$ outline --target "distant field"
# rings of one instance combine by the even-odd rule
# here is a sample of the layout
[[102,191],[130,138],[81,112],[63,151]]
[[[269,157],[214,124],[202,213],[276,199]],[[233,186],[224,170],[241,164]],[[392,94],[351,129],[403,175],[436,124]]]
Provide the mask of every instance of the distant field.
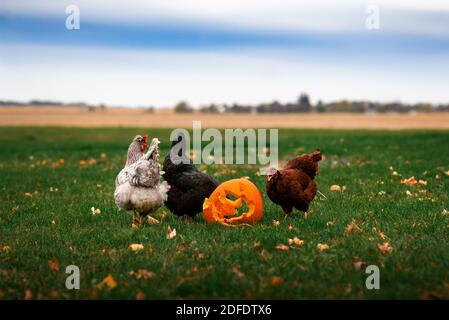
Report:
[[[265,177],[257,174],[257,166],[200,166],[220,181],[247,175],[262,191],[265,207],[263,220],[252,227],[232,228],[206,224],[200,215],[191,223],[181,221],[162,207],[155,215],[162,223],[137,230],[131,228],[131,214],[122,212],[115,207],[113,196],[115,175],[122,168],[129,140],[144,129],[128,128],[11,128],[0,128],[0,299],[139,298],[213,299],[220,298],[293,299],[316,298],[356,299],[395,298],[449,298],[449,213],[449,175],[449,131],[409,131],[281,130],[279,134],[280,159],[320,147],[325,155],[317,180],[319,189],[325,196],[318,196],[312,204],[308,218],[297,212],[287,216],[265,196]],[[65,287],[65,267],[72,264],[79,266],[81,273],[81,289],[69,291]],[[365,286],[365,267],[371,263],[380,267],[380,290],[367,290]],[[149,136],[161,138],[161,155],[166,156],[170,129],[153,129],[147,124]],[[288,239],[296,236],[305,241],[302,247],[291,246],[287,251],[276,250],[278,244],[288,245]],[[424,180],[427,185],[413,186],[403,185],[399,181],[412,176]],[[167,226],[177,229],[177,236],[171,240],[166,239]],[[128,246],[133,243],[142,243],[145,249],[133,253]],[[330,192],[329,187],[334,184],[347,187],[344,192]],[[101,209],[101,214],[92,216],[91,206]],[[318,250],[318,244],[328,244],[329,250]]]
[[449,129],[449,113],[417,114],[413,115],[403,114],[274,114],[205,114],[198,113],[190,114],[177,114],[170,110],[156,110],[153,114],[141,109],[113,108],[91,112],[84,109],[74,107],[70,108],[40,107],[42,108],[29,107],[21,108],[13,107],[11,108],[0,108],[0,126],[59,126],[82,127],[140,127],[165,128],[192,127],[192,120],[202,120],[202,127],[225,128],[244,128],[249,127],[270,128],[318,128],[341,129],[387,129],[391,130],[402,129]]

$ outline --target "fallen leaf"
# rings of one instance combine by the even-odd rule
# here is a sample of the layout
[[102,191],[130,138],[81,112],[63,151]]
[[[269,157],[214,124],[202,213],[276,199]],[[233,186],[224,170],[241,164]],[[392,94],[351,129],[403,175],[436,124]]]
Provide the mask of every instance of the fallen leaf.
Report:
[[142,244],[134,243],[129,245],[129,249],[130,249],[135,252],[137,252],[144,249],[144,245]]
[[326,221],[326,226],[334,226],[336,222],[337,221],[328,221],[327,223]]
[[435,177],[436,180],[440,180],[441,178],[442,177],[438,174],[436,174]]
[[288,239],[289,246],[290,245],[294,245],[298,247],[302,247],[304,245],[304,241],[298,238],[299,237],[293,237],[295,238]]
[[274,248],[277,250],[282,251],[286,251],[290,250],[290,247],[284,244],[279,244]]
[[284,279],[282,277],[278,276],[273,276],[271,279],[271,284],[274,286],[280,285],[280,284],[284,283]]
[[56,259],[52,259],[48,261],[49,266],[52,271],[59,271],[59,261]]
[[94,216],[101,214],[101,210],[99,208],[91,207],[91,214]]
[[9,253],[11,251],[11,247],[8,245],[4,245],[2,248],[2,252]]
[[406,190],[406,195],[409,196],[413,196],[413,194],[408,190]]
[[110,289],[112,289],[116,287],[117,286],[117,282],[116,281],[110,273],[109,275],[104,278],[97,286],[98,289],[101,290],[106,286]]
[[243,278],[245,275],[240,271],[238,267],[234,267],[233,266],[232,271],[237,278]]
[[253,249],[257,250],[258,249],[262,248],[263,247],[261,243],[262,242],[257,241],[253,243]]
[[27,289],[25,291],[25,295],[24,299],[27,300],[31,300],[33,298],[33,294],[32,294],[31,290]]
[[280,222],[279,220],[273,220],[272,222],[273,226],[279,226]]
[[138,300],[143,300],[147,297],[145,295],[142,291],[138,291],[136,294],[136,295],[135,299]]
[[317,245],[317,249],[321,251],[328,250],[330,248],[328,244],[324,244],[320,243]]
[[443,216],[448,215],[449,215],[449,211],[445,209],[443,209],[442,214]]
[[359,270],[363,267],[367,266],[367,263],[363,261],[359,260],[355,260],[353,261],[352,261],[351,265],[352,265],[354,269]]
[[353,232],[357,233],[361,233],[362,231],[362,230],[356,223],[354,219],[352,219],[351,223],[347,225],[344,231],[345,234],[348,234]]
[[330,191],[341,192],[342,190],[341,186],[337,185],[331,185],[330,187]]
[[298,231],[298,229],[292,225],[290,223],[287,228],[289,231]]
[[154,272],[146,270],[147,269],[139,269],[136,271],[131,271],[129,274],[134,277],[138,280],[142,279],[146,280],[150,278],[155,277],[156,275]]
[[381,244],[378,244],[378,248],[381,252],[381,253],[385,254],[389,254],[393,251],[393,247],[388,243],[390,242],[385,242]]
[[422,179],[418,180],[413,176],[407,179],[403,179],[399,182],[402,184],[410,186],[423,185],[427,185],[427,181],[423,180]]
[[150,216],[148,216],[148,224],[153,225],[159,224],[160,223],[159,220],[156,219]]
[[447,171],[446,171],[443,173],[447,176],[449,176],[449,170]]
[[379,196],[383,196],[387,193],[386,192],[382,190],[383,191],[379,191],[378,194]]
[[170,240],[171,239],[175,238],[176,236],[176,229],[173,229],[169,226],[168,225],[166,236],[166,238]]

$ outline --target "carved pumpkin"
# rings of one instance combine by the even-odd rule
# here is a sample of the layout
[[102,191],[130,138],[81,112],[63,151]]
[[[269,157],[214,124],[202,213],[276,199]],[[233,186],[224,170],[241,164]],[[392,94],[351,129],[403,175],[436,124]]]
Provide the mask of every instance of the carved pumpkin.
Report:
[[[224,224],[254,223],[262,218],[263,209],[263,205],[261,193],[253,183],[246,179],[240,178],[242,179],[233,179],[220,184],[208,198],[206,198],[203,204],[203,216],[206,221],[211,222],[216,222]],[[248,210],[240,215],[236,216],[238,213],[238,208],[243,205],[244,200],[248,209]],[[235,198],[235,200],[228,197],[231,196]]]

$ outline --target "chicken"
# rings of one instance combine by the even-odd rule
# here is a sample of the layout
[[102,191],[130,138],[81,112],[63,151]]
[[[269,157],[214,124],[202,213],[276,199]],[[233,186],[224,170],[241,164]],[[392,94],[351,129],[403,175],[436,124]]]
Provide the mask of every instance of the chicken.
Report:
[[180,148],[178,152],[178,157],[182,157],[182,151],[186,152],[185,147],[181,150],[181,145],[176,145],[183,142],[181,135],[177,141],[173,141],[171,147],[170,152],[166,157],[163,164],[164,178],[170,185],[170,189],[168,193],[168,198],[165,204],[175,215],[182,216],[188,219],[193,218],[197,213],[202,212],[202,208],[205,198],[208,198],[219,184],[217,180],[199,171],[192,162],[191,160],[184,156],[184,163],[179,163],[170,157],[171,153],[176,158],[176,152],[173,148]]
[[280,205],[285,213],[291,213],[294,208],[307,214],[310,202],[313,200],[317,192],[317,185],[314,179],[317,174],[318,168],[318,163],[322,158],[321,151],[318,149],[311,154],[304,154],[296,157],[288,161],[287,165],[281,170],[270,170],[267,180],[266,188],[268,197],[276,204]]
[[156,137],[152,140],[147,153],[144,153],[146,148],[147,137],[138,135],[133,140],[129,147],[125,166],[117,176],[115,181],[116,187],[114,195],[116,204],[120,209],[133,211],[133,227],[139,227],[143,225],[143,219],[148,215],[160,208],[167,198],[167,193],[170,187],[166,181],[160,182],[160,165],[158,161],[158,149],[159,141]]

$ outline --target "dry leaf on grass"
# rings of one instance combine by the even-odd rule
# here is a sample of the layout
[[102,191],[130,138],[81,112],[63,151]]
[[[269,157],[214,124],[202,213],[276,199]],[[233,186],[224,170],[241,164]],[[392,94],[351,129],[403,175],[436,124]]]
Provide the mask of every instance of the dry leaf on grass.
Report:
[[290,245],[294,245],[298,247],[302,247],[304,245],[304,241],[298,238],[299,237],[293,237],[295,238],[288,239],[289,246]]
[[173,229],[169,226],[168,225],[166,236],[166,238],[170,240],[176,237],[176,229],[173,228]]
[[157,275],[153,272],[149,271],[145,269],[139,269],[136,271],[131,271],[129,274],[134,277],[138,280],[143,279],[145,280],[156,276]]
[[261,243],[262,242],[257,241],[253,243],[253,249],[258,250],[256,249],[261,249],[263,247]]
[[277,250],[282,251],[286,251],[290,250],[290,247],[284,244],[279,244],[274,248]]
[[289,231],[298,231],[298,228],[294,227],[293,225],[289,224],[287,228]]
[[106,287],[107,287],[110,289],[112,289],[116,287],[117,286],[117,282],[116,281],[111,274],[107,275],[97,286],[97,287],[100,291],[101,290]]
[[361,233],[362,231],[362,230],[356,223],[354,219],[352,219],[352,222],[345,227],[344,233],[347,234],[354,232],[355,233]]
[[326,221],[326,226],[334,226],[336,222],[337,221],[328,221],[327,223]]
[[443,173],[447,176],[449,176],[449,170],[447,171],[446,171]]
[[413,194],[408,190],[406,190],[406,195],[409,196],[413,196]]
[[273,226],[279,226],[280,222],[279,220],[273,220],[272,222]]
[[9,253],[11,251],[11,247],[8,245],[4,245],[2,248],[2,252]]
[[27,300],[31,300],[33,297],[32,291],[28,289],[27,290],[26,288],[25,293],[24,299]]
[[143,300],[147,297],[145,295],[142,291],[138,291],[136,294],[136,295],[135,299],[138,300]]
[[330,191],[341,192],[342,190],[341,186],[337,185],[331,185],[330,187]]
[[129,249],[135,252],[137,252],[144,249],[144,245],[142,244],[134,243],[129,245]]
[[233,267],[232,270],[233,274],[238,278],[243,278],[245,276],[244,273],[241,272],[238,267]]
[[59,271],[59,261],[56,259],[52,259],[48,261],[49,266],[52,271]]
[[378,244],[378,248],[381,252],[383,254],[389,254],[393,251],[393,247],[388,243],[390,242],[385,242],[381,244]]
[[280,285],[280,284],[284,283],[284,279],[282,277],[278,276],[273,276],[271,279],[271,284],[274,286]]
[[152,225],[156,225],[160,223],[159,220],[156,219],[150,216],[149,215],[147,219],[148,223],[148,224]]
[[101,214],[101,210],[99,208],[91,207],[91,214],[94,216]]
[[324,244],[320,243],[317,245],[317,249],[321,251],[328,250],[330,248],[328,244]]
[[440,213],[444,216],[449,215],[449,211],[447,209],[443,209],[442,213]]
[[413,176],[407,179],[402,179],[400,182],[400,183],[405,185],[412,186],[423,185],[423,186],[427,185],[427,181],[423,180],[418,180]]
[[359,260],[355,260],[351,262],[351,266],[352,265],[354,269],[359,270],[362,268],[367,266],[368,264],[366,262]]

